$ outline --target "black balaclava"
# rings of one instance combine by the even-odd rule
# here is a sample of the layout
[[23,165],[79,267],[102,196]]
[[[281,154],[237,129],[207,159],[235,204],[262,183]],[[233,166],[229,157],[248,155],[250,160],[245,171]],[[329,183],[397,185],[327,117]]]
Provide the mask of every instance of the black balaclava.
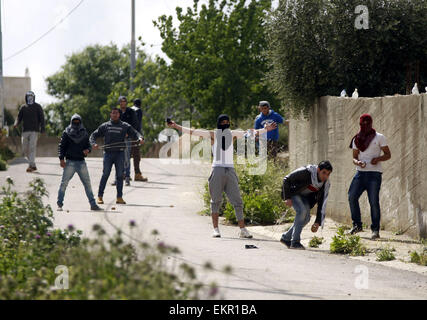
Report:
[[26,94],[25,99],[27,105],[33,105],[35,102],[35,96],[34,92],[30,91],[29,90]]
[[142,99],[137,98],[139,99],[135,99],[134,101],[134,105],[139,108],[141,108],[142,103],[141,100]]
[[229,115],[223,114],[218,117],[217,124],[217,129],[222,131],[218,131],[218,136],[222,135],[222,148],[225,152],[230,146],[232,142],[231,131],[229,130],[230,128],[230,124],[225,125],[221,125],[222,121],[226,120],[230,121]]
[[[78,144],[88,137],[88,134],[85,128],[82,123],[82,119],[79,114],[74,114],[71,119],[70,126],[67,127],[66,132],[69,137],[74,143]],[[72,122],[76,120],[80,120],[78,125],[76,125]]]

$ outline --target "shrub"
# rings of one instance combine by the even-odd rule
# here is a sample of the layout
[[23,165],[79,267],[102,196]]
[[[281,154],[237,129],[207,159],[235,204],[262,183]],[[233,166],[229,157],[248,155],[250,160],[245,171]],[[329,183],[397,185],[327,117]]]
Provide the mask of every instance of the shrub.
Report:
[[323,244],[324,240],[324,238],[321,238],[314,236],[309,243],[309,247],[312,248],[319,248],[319,246]]
[[415,251],[411,252],[411,263],[415,263],[423,266],[427,266],[427,248],[426,248],[421,252],[417,252]]
[[383,248],[376,253],[377,257],[377,261],[383,262],[384,261],[392,261],[396,259],[396,258],[393,252],[396,250],[393,248],[385,247],[387,248]]
[[364,256],[367,252],[366,248],[362,245],[361,240],[359,236],[346,234],[343,228],[339,227],[337,234],[333,238],[330,248],[331,253],[338,254],[349,254],[353,256]]
[[7,163],[3,160],[1,156],[0,157],[0,171],[6,171],[7,169]]
[[[51,208],[43,205],[43,197],[48,196],[43,181],[39,179],[33,181],[27,194],[21,198],[12,189],[13,181],[8,178],[8,186],[3,188],[4,196],[0,204],[0,299],[95,299],[99,300],[108,299],[169,299],[173,300],[184,299],[213,298],[217,293],[217,288],[213,285],[209,288],[205,288],[198,282],[194,268],[186,264],[172,265],[167,262],[169,256],[179,253],[178,249],[162,243],[151,245],[147,243],[133,244],[125,241],[124,234],[119,230],[114,237],[107,236],[105,231],[99,224],[92,227],[96,237],[92,239],[81,239],[81,231],[76,231],[72,224],[65,230],[52,230],[53,216]],[[57,266],[67,266],[69,274],[69,290],[59,290],[53,286],[58,275],[54,272]],[[133,220],[130,224],[131,228],[135,227]]]

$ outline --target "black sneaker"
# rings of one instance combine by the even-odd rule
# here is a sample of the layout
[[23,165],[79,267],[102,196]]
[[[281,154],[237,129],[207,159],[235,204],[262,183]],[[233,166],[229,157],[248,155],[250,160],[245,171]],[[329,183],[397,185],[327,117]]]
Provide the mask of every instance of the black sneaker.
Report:
[[282,244],[286,245],[286,246],[289,250],[291,246],[291,241],[283,240],[285,239],[281,238],[280,241]]
[[97,205],[93,205],[92,207],[91,205],[91,211],[104,211],[102,208]]
[[349,234],[352,235],[354,235],[358,233],[363,232],[363,228],[360,226],[355,226],[350,230]]
[[293,242],[290,247],[290,249],[299,250],[305,250],[305,247],[299,242]]
[[378,231],[374,231],[372,234],[371,240],[376,240],[380,239],[380,233]]

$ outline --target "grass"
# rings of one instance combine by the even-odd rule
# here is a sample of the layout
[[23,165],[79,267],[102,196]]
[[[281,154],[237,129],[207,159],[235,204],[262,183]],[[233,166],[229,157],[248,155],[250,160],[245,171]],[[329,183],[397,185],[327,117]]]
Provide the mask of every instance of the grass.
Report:
[[312,248],[319,248],[324,242],[324,238],[320,238],[315,236],[310,240],[309,245],[309,247]]
[[336,254],[348,254],[352,256],[365,256],[367,252],[367,248],[362,245],[360,236],[352,235],[346,233],[343,227],[339,227],[336,235],[334,236],[330,245],[330,249],[331,253]]
[[414,263],[423,266],[427,266],[427,246],[422,252],[413,251],[410,255],[411,259],[411,263]]
[[397,251],[393,248],[389,247],[385,247],[376,252],[377,257],[377,261],[381,262],[397,260],[394,254],[394,252]]

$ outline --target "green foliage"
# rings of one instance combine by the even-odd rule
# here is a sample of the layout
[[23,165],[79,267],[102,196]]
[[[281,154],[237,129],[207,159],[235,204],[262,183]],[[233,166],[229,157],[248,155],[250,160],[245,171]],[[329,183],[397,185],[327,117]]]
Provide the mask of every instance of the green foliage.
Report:
[[193,8],[184,9],[179,7],[176,10],[179,26],[175,28],[172,16],[161,16],[156,23],[163,41],[162,49],[171,61],[171,74],[175,82],[181,85],[184,99],[193,107],[194,116],[203,127],[212,126],[212,122],[221,113],[228,113],[234,120],[251,113],[251,108],[261,100],[269,100],[275,106],[277,101],[268,89],[266,84],[263,80],[268,69],[266,59],[261,53],[267,44],[264,32],[266,18],[271,7],[272,0],[251,1],[239,0],[210,0],[208,4],[199,4],[199,0],[194,0]]
[[316,236],[315,236],[310,240],[309,244],[309,247],[312,248],[318,248],[323,244],[324,240],[324,238],[320,238]]
[[[22,197],[12,190],[13,182],[9,177],[7,186],[3,188],[4,195],[0,204],[0,300],[20,299],[25,300],[68,299],[81,300],[94,299],[98,300],[119,299],[132,299],[183,300],[203,298],[214,298],[217,292],[216,286],[205,290],[197,278],[194,268],[186,264],[170,266],[167,259],[172,255],[179,253],[178,249],[162,243],[154,245],[147,243],[138,243],[138,246],[125,240],[122,231],[118,230],[115,236],[109,237],[100,225],[93,226],[94,238],[82,240],[80,231],[75,231],[71,225],[65,230],[52,230],[53,216],[51,208],[43,205],[43,197],[49,196],[41,179],[36,179],[30,185],[30,190]],[[55,271],[57,266],[64,266],[68,268],[69,276],[69,290],[59,290],[53,286],[58,275]],[[131,229],[135,227],[135,223],[130,222]]]
[[117,106],[118,97],[121,95],[127,95],[129,103],[136,98],[140,98],[142,102],[143,119],[142,120],[142,129],[145,137],[146,143],[143,147],[143,151],[149,149],[153,143],[158,142],[158,137],[160,132],[165,129],[165,121],[166,117],[171,116],[175,119],[186,119],[191,120],[191,109],[182,97],[180,90],[181,87],[179,83],[174,81],[170,68],[166,65],[165,61],[160,58],[153,59],[140,51],[135,72],[135,77],[134,81],[135,89],[132,93],[129,87],[129,82],[120,82],[115,85],[108,97],[105,105],[102,106],[101,111],[104,114],[109,114],[110,107]]
[[333,238],[330,248],[331,253],[338,254],[349,254],[353,256],[364,256],[367,252],[366,248],[362,245],[360,237],[355,235],[346,234],[344,228],[339,228],[337,234]]
[[111,44],[106,46],[96,45],[86,47],[83,51],[73,54],[67,58],[66,63],[62,66],[60,71],[51,76],[46,79],[48,89],[48,93],[60,101],[46,107],[47,129],[50,134],[59,135],[69,123],[72,115],[75,113],[81,114],[85,126],[89,132],[93,132],[101,123],[108,119],[108,114],[102,114],[100,108],[106,104],[108,95],[110,94],[115,84],[129,79],[130,68],[129,63],[130,56],[128,47],[119,50],[116,45]]
[[[15,155],[10,149],[7,145],[6,140],[6,130],[2,129],[4,130],[0,130],[0,161],[4,162],[0,164],[0,168],[5,168],[6,164],[6,161],[8,161],[14,158],[16,156]],[[0,169],[0,171],[3,171],[7,169],[5,169]]]
[[1,157],[0,155],[0,171],[6,171],[7,169],[7,164]]
[[[317,97],[328,95],[338,95],[345,88],[350,95],[356,87],[361,95],[368,97],[406,93],[405,83],[408,64],[420,62],[420,89],[427,84],[427,67],[425,57],[427,50],[427,44],[424,30],[427,30],[427,2],[423,0],[397,0],[393,1],[375,0],[362,3],[357,0],[309,0],[303,1],[285,0],[279,2],[279,7],[273,13],[268,23],[266,34],[269,46],[267,54],[271,69],[269,77],[272,88],[290,108],[294,114],[299,116],[302,110],[306,115]],[[369,30],[359,30],[355,28],[356,15],[355,8],[363,3],[369,10]]]
[[[267,170],[264,175],[249,175],[248,166],[236,165],[236,170],[239,180],[239,184],[243,201],[245,218],[246,222],[255,225],[262,225],[275,224],[285,214],[287,220],[279,222],[293,222],[294,215],[290,209],[286,207],[281,197],[281,190],[283,178],[286,174],[284,167],[278,162],[269,161]],[[233,206],[228,201],[224,193],[224,200],[220,212],[225,217],[227,222],[235,224],[237,223]],[[205,183],[205,191],[203,195],[206,209],[205,213],[209,213],[210,199],[208,183]]]
[[396,258],[393,252],[397,251],[394,248],[386,247],[376,252],[377,257],[377,261],[383,262],[384,261],[392,261],[396,259]]
[[415,263],[423,266],[427,266],[427,246],[423,251],[419,252],[415,251],[411,252],[410,257],[411,255],[411,263]]

